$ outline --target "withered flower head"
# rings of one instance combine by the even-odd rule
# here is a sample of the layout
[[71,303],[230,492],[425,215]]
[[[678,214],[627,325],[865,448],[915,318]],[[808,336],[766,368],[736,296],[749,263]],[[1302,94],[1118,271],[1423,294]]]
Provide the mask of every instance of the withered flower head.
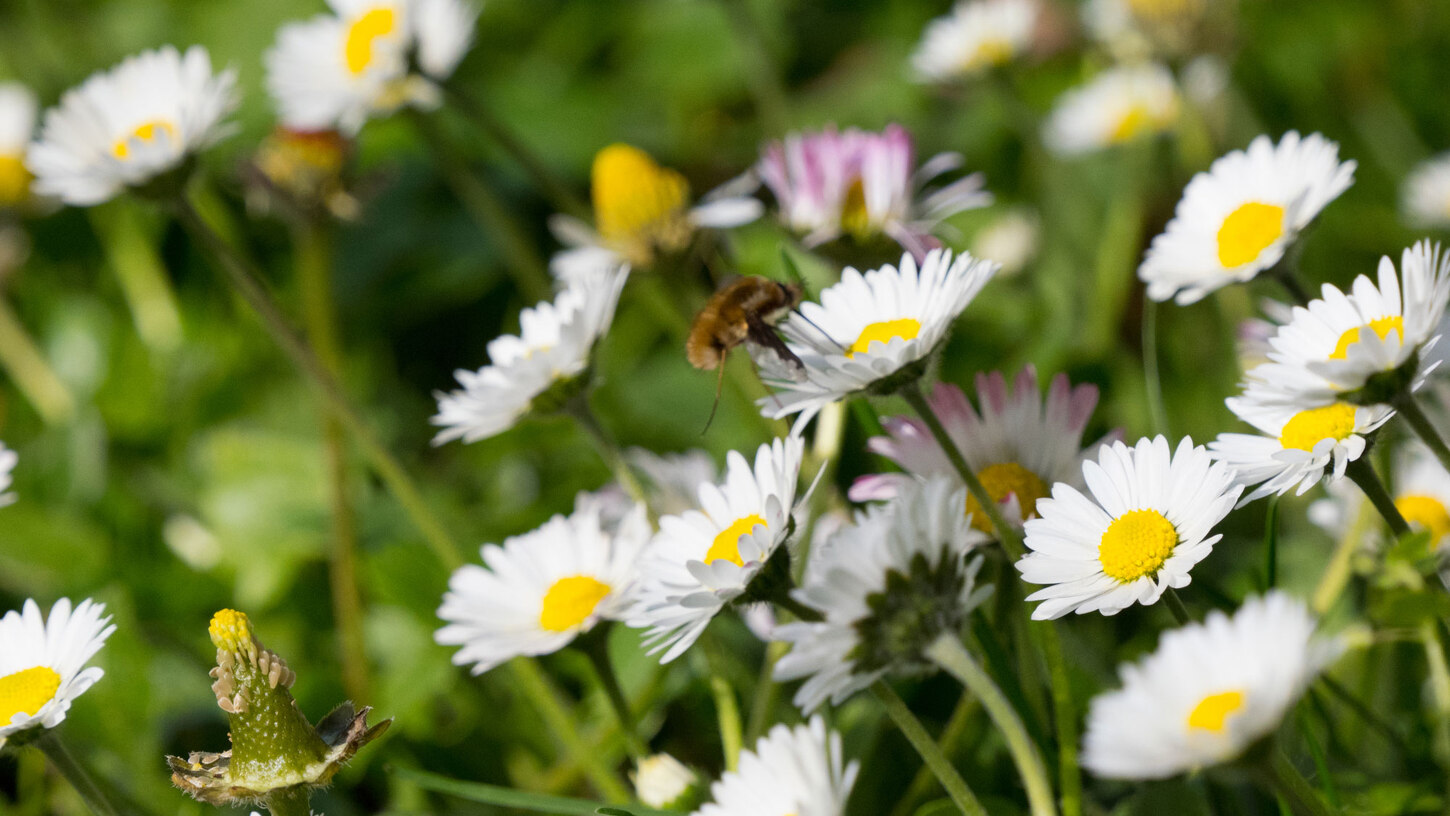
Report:
[[225,608],[212,617],[209,634],[217,649],[217,666],[210,671],[219,707],[229,715],[231,749],[222,753],[192,752],[188,758],[168,757],[173,783],[196,799],[216,805],[250,802],[270,803],[275,799],[296,799],[312,787],[324,786],[359,749],[388,729],[390,718],[369,728],[366,721],[370,707],[355,712],[351,701],[338,706],[314,727],[299,709],[289,690],[297,677],[281,657],[264,647],[256,638],[246,614]]

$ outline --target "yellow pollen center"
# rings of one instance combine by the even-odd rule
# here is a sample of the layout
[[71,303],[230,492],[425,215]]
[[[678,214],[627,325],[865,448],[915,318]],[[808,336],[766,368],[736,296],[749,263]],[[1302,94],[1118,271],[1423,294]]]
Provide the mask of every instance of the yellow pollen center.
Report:
[[1098,552],[1104,573],[1122,583],[1127,583],[1142,577],[1154,575],[1172,553],[1178,541],[1178,534],[1172,523],[1156,510],[1142,509],[1127,512],[1113,521],[1102,536]]
[[884,344],[895,338],[910,340],[918,336],[921,329],[921,322],[913,318],[902,318],[893,320],[872,323],[863,328],[858,338],[846,352],[848,357],[853,357],[859,353],[868,353],[872,343],[878,341]]
[[253,638],[250,627],[250,620],[246,614],[232,609],[223,609],[214,614],[209,626],[209,636],[215,646],[219,649],[234,653],[246,651]]
[[1339,339],[1336,348],[1330,355],[1330,359],[1347,360],[1348,349],[1359,341],[1361,331],[1366,328],[1373,330],[1382,340],[1386,339],[1391,331],[1398,331],[1403,342],[1403,317],[1398,315],[1376,318],[1364,326],[1352,328],[1343,333]]
[[1014,50],[1011,42],[1005,38],[998,37],[984,40],[980,42],[976,50],[967,59],[965,68],[969,70],[984,67],[1001,65],[1009,61]]
[[1244,701],[1244,694],[1240,691],[1229,691],[1207,696],[1197,704],[1189,715],[1187,724],[1190,729],[1199,729],[1219,733],[1224,731],[1227,718],[1242,708]]
[[373,62],[375,41],[392,33],[396,26],[396,12],[391,8],[374,8],[356,19],[349,27],[345,41],[344,54],[347,68],[354,75],[362,73]]
[[611,591],[611,587],[589,576],[578,575],[560,579],[554,582],[544,597],[540,617],[540,624],[543,629],[553,632],[563,632],[579,627],[594,611],[598,605]]
[[607,242],[641,242],[656,243],[664,239],[682,220],[688,200],[688,183],[680,173],[660,166],[646,152],[625,144],[613,144],[602,149],[594,159],[591,175],[591,189],[598,233]]
[[871,231],[871,221],[865,198],[863,181],[859,176],[851,184],[847,190],[840,218],[842,230],[862,241],[869,236]]
[[60,675],[49,667],[35,667],[0,677],[0,726],[9,725],[13,717],[18,714],[33,716],[56,695],[61,680]]
[[130,143],[132,139],[138,140],[149,143],[155,141],[160,133],[164,132],[173,143],[179,142],[179,133],[176,126],[172,122],[162,119],[156,119],[144,123],[136,127],[131,133],[117,141],[112,148],[113,155],[118,159],[124,160],[129,158],[131,150]]
[[1348,403],[1335,403],[1328,406],[1297,412],[1284,426],[1278,439],[1283,448],[1310,451],[1322,440],[1328,438],[1343,440],[1354,432],[1356,408]]
[[0,206],[19,204],[27,199],[29,185],[31,177],[23,162],[23,154],[0,154]]
[[738,519],[716,536],[704,559],[705,564],[710,564],[717,560],[727,560],[743,568],[744,562],[739,552],[739,540],[746,535],[750,534],[756,526],[768,526],[766,520],[757,513]]
[[[1036,516],[1036,502],[1048,495],[1048,487],[1036,474],[1014,462],[992,464],[982,469],[976,474],[993,501],[1000,503],[1010,495],[1016,495],[1024,520]],[[966,512],[972,515],[971,526],[985,533],[992,534],[991,523],[976,498],[969,494],[966,503]]]
[[1153,123],[1151,115],[1145,106],[1139,104],[1135,104],[1125,112],[1111,132],[1109,139],[1110,143],[1119,144],[1124,143],[1134,139],[1151,129]]
[[1162,22],[1196,14],[1203,0],[1127,0],[1127,4],[1134,15],[1141,20]]
[[1407,522],[1411,525],[1430,532],[1431,536],[1431,548],[1436,549],[1445,536],[1450,535],[1450,512],[1442,502],[1433,497],[1423,494],[1406,494],[1395,500],[1395,506]]
[[1225,218],[1217,234],[1218,256],[1220,263],[1227,268],[1238,267],[1256,260],[1262,252],[1282,236],[1285,210],[1282,206],[1257,202],[1249,202],[1240,206]]

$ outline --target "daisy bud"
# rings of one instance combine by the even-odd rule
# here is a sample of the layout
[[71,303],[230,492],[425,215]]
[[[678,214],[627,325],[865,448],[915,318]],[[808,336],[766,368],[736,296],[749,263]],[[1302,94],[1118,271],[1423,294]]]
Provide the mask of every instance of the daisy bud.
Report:
[[648,807],[667,810],[684,811],[696,806],[700,797],[700,780],[696,773],[667,753],[660,753],[642,759],[631,776],[640,802]]
[[345,189],[345,173],[352,151],[353,143],[336,130],[305,131],[278,126],[260,145],[249,168],[249,205],[264,211],[281,210],[288,214],[303,216],[325,212],[339,219],[350,219],[358,215],[358,202]]
[[217,666],[210,672],[219,707],[229,715],[231,749],[222,753],[192,752],[188,758],[168,757],[173,783],[196,799],[216,805],[305,798],[308,789],[325,785],[360,748],[383,733],[391,723],[389,719],[369,728],[366,722],[369,707],[356,712],[350,702],[343,703],[314,727],[298,708],[289,691],[297,676],[281,657],[260,644],[246,614],[225,608],[212,617],[209,633],[217,649]]

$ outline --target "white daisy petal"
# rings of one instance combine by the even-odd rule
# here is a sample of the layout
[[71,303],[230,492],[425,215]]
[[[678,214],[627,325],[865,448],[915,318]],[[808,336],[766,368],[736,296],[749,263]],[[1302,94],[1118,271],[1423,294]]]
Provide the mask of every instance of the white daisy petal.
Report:
[[736,770],[727,773],[710,787],[712,802],[693,812],[692,816],[763,816],[767,814],[792,814],[796,816],[844,816],[848,798],[859,770],[858,762],[844,763],[840,734],[828,730],[820,717],[813,717],[809,723],[796,726],[777,725],[749,751],[741,752]]
[[34,600],[27,600],[21,612],[9,611],[0,621],[0,745],[17,733],[35,728],[54,728],[64,720],[71,704],[103,675],[101,668],[85,666],[115,630],[102,604],[87,599],[73,609],[68,598],[55,602],[47,621]]
[[926,29],[912,60],[917,75],[924,81],[940,82],[977,74],[1010,61],[1030,47],[1040,12],[1037,0],[962,0],[945,16],[932,21]]
[[1180,99],[1172,75],[1167,68],[1154,62],[1111,68],[1101,73],[1084,86],[1068,91],[1057,102],[1044,127],[1043,142],[1054,152],[1061,155],[1073,155],[1095,151],[1168,130],[1176,124],[1180,108]]

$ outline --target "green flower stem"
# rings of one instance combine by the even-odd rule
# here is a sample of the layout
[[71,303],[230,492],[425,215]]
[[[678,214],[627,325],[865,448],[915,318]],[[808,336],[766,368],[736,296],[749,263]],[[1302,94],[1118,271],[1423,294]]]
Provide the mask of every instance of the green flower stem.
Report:
[[1158,302],[1145,297],[1142,316],[1142,347],[1147,403],[1154,433],[1172,437],[1168,417],[1165,409],[1159,364],[1157,320],[1158,314]]
[[738,767],[739,756],[743,748],[743,735],[742,722],[736,695],[724,671],[724,656],[717,653],[717,642],[708,634],[699,641],[701,648],[692,659],[698,673],[707,676],[713,700],[715,705],[725,767],[727,771],[735,771]]
[[631,800],[631,793],[605,761],[601,753],[586,744],[576,727],[577,720],[562,697],[534,659],[520,656],[509,663],[519,687],[538,711],[546,726],[563,745],[566,752],[582,769],[599,794],[612,803],[623,803]]
[[1007,522],[1001,512],[999,504],[993,499],[966,461],[964,457],[934,412],[921,390],[919,381],[914,381],[902,387],[899,393],[918,414],[953,466],[966,483],[969,491],[983,509],[1009,557],[1014,561],[1021,558],[1024,552],[1020,531]]
[[789,612],[798,620],[806,622],[820,622],[824,620],[824,616],[818,611],[805,605],[786,593],[773,600],[776,605]]
[[613,437],[603,426],[589,404],[586,390],[570,401],[564,410],[574,418],[590,438],[600,456],[611,470],[622,487],[633,500],[647,507],[651,525],[657,523],[657,516],[649,506],[646,492],[626,461],[618,444]]
[[1286,291],[1295,304],[1305,306],[1310,302],[1311,296],[1298,277],[1297,262],[1298,250],[1291,248],[1289,255],[1273,268],[1272,276]]
[[0,296],[0,366],[47,425],[57,425],[67,423],[75,415],[75,401],[67,387],[63,384],[8,302]]
[[410,111],[414,122],[440,164],[444,180],[451,187],[466,211],[479,227],[497,240],[505,258],[504,266],[522,296],[532,302],[548,299],[551,293],[550,277],[545,262],[532,242],[512,214],[507,203],[479,178],[436,121],[416,111]]
[[1433,714],[1434,752],[1435,758],[1442,768],[1450,772],[1450,668],[1447,663],[1444,645],[1440,636],[1438,623],[1432,619],[1421,622],[1419,634],[1424,647],[1428,666]]
[[82,798],[95,816],[133,816],[134,810],[126,806],[120,796],[90,774],[79,760],[72,755],[61,739],[58,729],[53,728],[46,731],[32,743],[45,755],[57,772],[61,774]]
[[774,681],[774,670],[777,663],[789,650],[789,645],[779,641],[773,641],[766,644],[764,657],[752,698],[746,723],[744,738],[746,743],[753,744],[763,735],[771,720],[771,714],[779,697],[780,685]]
[[1265,555],[1265,590],[1274,589],[1277,585],[1278,561],[1278,519],[1279,495],[1269,496],[1266,512],[1264,549]]
[[173,201],[173,212],[189,233],[215,257],[228,281],[255,312],[272,338],[329,405],[375,471],[404,509],[443,565],[450,570],[462,565],[461,549],[428,507],[416,485],[398,461],[377,438],[349,401],[338,383],[305,340],[295,332],[252,264],[213,230],[197,211],[190,199],[183,195]]
[[1056,731],[1061,792],[1060,805],[1064,816],[1081,816],[1083,808],[1082,778],[1078,757],[1078,734],[1076,714],[1067,667],[1054,620],[1029,623],[1039,635],[1039,642],[1048,666]]
[[484,132],[518,163],[539,190],[558,211],[586,220],[591,214],[590,207],[557,178],[523,140],[478,97],[464,92],[455,85],[449,85],[444,88],[448,99],[458,111]]
[[894,723],[918,753],[961,812],[970,816],[988,816],[986,811],[937,743],[896,692],[883,681],[878,681],[871,686],[872,694],[879,700]]
[[639,760],[650,754],[648,747],[638,734],[637,722],[608,652],[608,626],[603,626],[575,643],[588,659],[598,684],[608,701],[622,731],[626,747],[632,758]]
[[[966,730],[980,710],[979,701],[964,689],[954,709],[936,742],[939,751],[945,756],[950,756],[965,735]],[[890,816],[912,816],[924,799],[933,792],[936,780],[930,767],[923,765],[917,772],[891,811]]]
[[954,634],[944,634],[926,649],[926,656],[956,678],[981,701],[982,705],[1005,738],[1011,755],[1026,789],[1030,813],[1034,816],[1053,816],[1057,813],[1050,784],[1044,764],[1036,745],[1029,736],[1020,717],[990,677],[975,661]]
[[[329,561],[329,579],[333,610],[338,632],[344,689],[352,700],[370,700],[368,663],[363,625],[363,606],[357,569],[357,539],[355,515],[350,498],[345,430],[334,414],[325,408],[321,411],[332,517],[332,549]],[[302,297],[305,330],[318,358],[334,379],[340,381],[342,374],[342,350],[331,277],[333,256],[331,236],[324,224],[310,222],[300,225],[295,233],[296,268]]]
[[123,199],[101,207],[91,208],[88,212],[109,263],[116,275],[141,340],[152,350],[163,353],[173,352],[180,346],[183,338],[180,314],[173,288],[156,249],[156,242],[148,232],[135,202]]
[[1443,467],[1450,473],[1450,448],[1411,392],[1407,389],[1394,400],[1393,406],[1408,423],[1414,432],[1430,449]]
[[1289,804],[1292,811],[1297,816],[1333,816],[1332,812],[1325,804],[1317,792],[1293,765],[1281,749],[1275,747],[1270,749],[1267,761],[1258,763],[1256,770],[1263,783]]
[[1181,597],[1174,588],[1170,587],[1165,590],[1163,597],[1167,606],[1179,625],[1188,625],[1193,619]]
[[286,789],[271,796],[264,803],[271,816],[311,816],[310,801],[310,790],[304,786]]
[[1410,532],[1409,526],[1366,456],[1362,456],[1348,464],[1346,474],[1361,490],[1388,524],[1396,537],[1404,536]]
[[1316,616],[1323,617],[1332,609],[1352,577],[1353,556],[1360,548],[1364,536],[1373,523],[1374,515],[1367,506],[1360,504],[1353,520],[1341,537],[1312,597],[1312,608]]

